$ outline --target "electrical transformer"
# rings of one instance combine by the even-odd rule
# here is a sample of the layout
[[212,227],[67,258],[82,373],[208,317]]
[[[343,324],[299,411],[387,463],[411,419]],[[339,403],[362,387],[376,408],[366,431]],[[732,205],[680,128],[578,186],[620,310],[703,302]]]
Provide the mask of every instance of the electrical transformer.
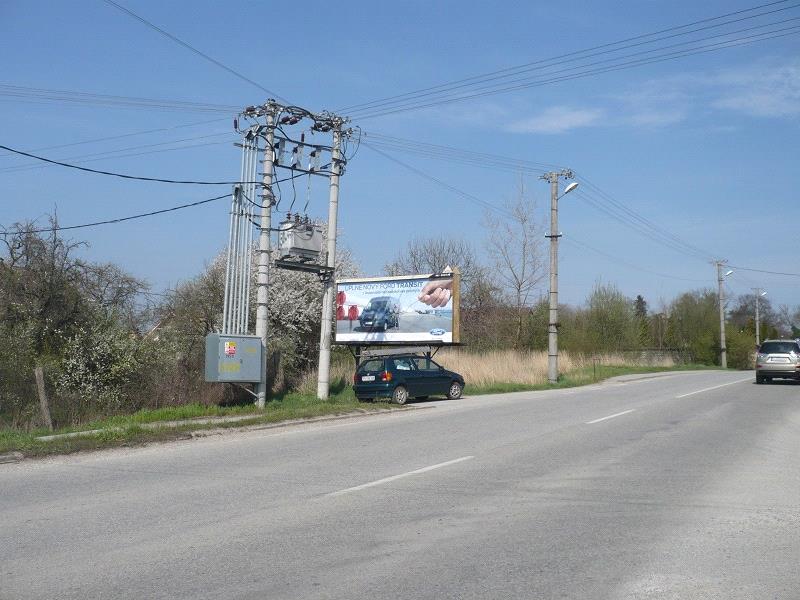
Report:
[[257,336],[211,333],[206,336],[205,371],[205,380],[209,382],[256,383],[261,381],[262,353],[261,338]]
[[279,246],[280,259],[292,258],[304,261],[316,261],[321,253],[323,238],[322,226],[306,219],[302,221],[298,215],[294,219],[288,218],[279,225]]

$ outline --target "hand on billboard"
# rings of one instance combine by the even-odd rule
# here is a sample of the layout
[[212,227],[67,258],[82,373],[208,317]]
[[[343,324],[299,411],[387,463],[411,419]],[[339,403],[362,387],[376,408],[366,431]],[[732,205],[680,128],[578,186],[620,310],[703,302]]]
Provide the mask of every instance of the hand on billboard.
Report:
[[434,308],[438,308],[446,305],[449,301],[451,297],[452,283],[452,279],[430,281],[424,285],[418,297],[419,301]]

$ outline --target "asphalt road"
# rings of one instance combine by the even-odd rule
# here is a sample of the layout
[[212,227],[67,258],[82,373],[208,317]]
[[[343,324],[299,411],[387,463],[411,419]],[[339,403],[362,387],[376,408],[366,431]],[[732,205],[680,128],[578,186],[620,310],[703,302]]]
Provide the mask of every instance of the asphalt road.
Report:
[[754,385],[752,373],[695,372],[631,379],[582,388],[424,403],[422,410],[278,430],[249,432],[161,445],[0,466],[0,599],[51,598],[305,598],[655,598],[800,599],[800,384]]

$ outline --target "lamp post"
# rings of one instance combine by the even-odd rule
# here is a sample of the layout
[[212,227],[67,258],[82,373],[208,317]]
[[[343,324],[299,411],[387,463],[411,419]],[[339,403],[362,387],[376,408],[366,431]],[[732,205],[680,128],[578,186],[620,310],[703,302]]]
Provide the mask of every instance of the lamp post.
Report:
[[559,197],[558,190],[558,177],[572,178],[573,174],[568,169],[560,172],[551,172],[541,177],[551,183],[551,215],[550,234],[544,237],[550,238],[550,282],[549,305],[548,344],[548,383],[557,383],[558,379],[558,261],[557,258],[559,233],[558,232],[558,200],[578,187],[578,182],[572,182],[567,185],[563,193]]
[[723,369],[727,369],[727,354],[725,332],[725,310],[724,287],[724,278],[730,276],[734,271],[729,270],[723,274],[722,269],[727,262],[726,260],[715,261],[717,268],[719,307],[720,329],[720,364]]
[[753,288],[755,296],[755,325],[756,347],[760,346],[760,321],[759,304],[760,298],[767,295],[766,291],[759,288]]

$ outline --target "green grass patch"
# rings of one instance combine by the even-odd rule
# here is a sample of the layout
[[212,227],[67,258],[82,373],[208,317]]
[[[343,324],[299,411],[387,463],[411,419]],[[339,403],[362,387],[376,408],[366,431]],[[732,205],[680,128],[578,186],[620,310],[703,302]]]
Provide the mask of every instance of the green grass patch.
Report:
[[[251,405],[230,407],[206,406],[195,404],[140,411],[130,415],[118,416],[89,423],[81,427],[64,428],[51,433],[69,433],[77,431],[101,430],[91,435],[45,441],[36,438],[52,432],[42,429],[26,432],[0,428],[0,454],[16,451],[30,457],[72,453],[80,451],[139,445],[151,442],[184,439],[190,436],[190,432],[219,428],[230,428],[266,424],[359,412],[371,412],[392,409],[393,405],[384,402],[364,403],[358,401],[349,385],[331,386],[334,393],[325,401],[320,401],[313,395],[294,393],[288,393],[271,400],[263,411]],[[476,395],[566,388],[595,383],[614,376],[677,371],[715,369],[704,365],[682,365],[674,367],[597,366],[577,370],[563,375],[556,385],[544,384],[532,385],[508,383],[498,383],[481,386],[467,385],[465,392],[469,395]],[[245,418],[231,422],[220,421],[208,423],[191,422],[172,426],[156,427],[158,423],[214,417],[235,417]]]

